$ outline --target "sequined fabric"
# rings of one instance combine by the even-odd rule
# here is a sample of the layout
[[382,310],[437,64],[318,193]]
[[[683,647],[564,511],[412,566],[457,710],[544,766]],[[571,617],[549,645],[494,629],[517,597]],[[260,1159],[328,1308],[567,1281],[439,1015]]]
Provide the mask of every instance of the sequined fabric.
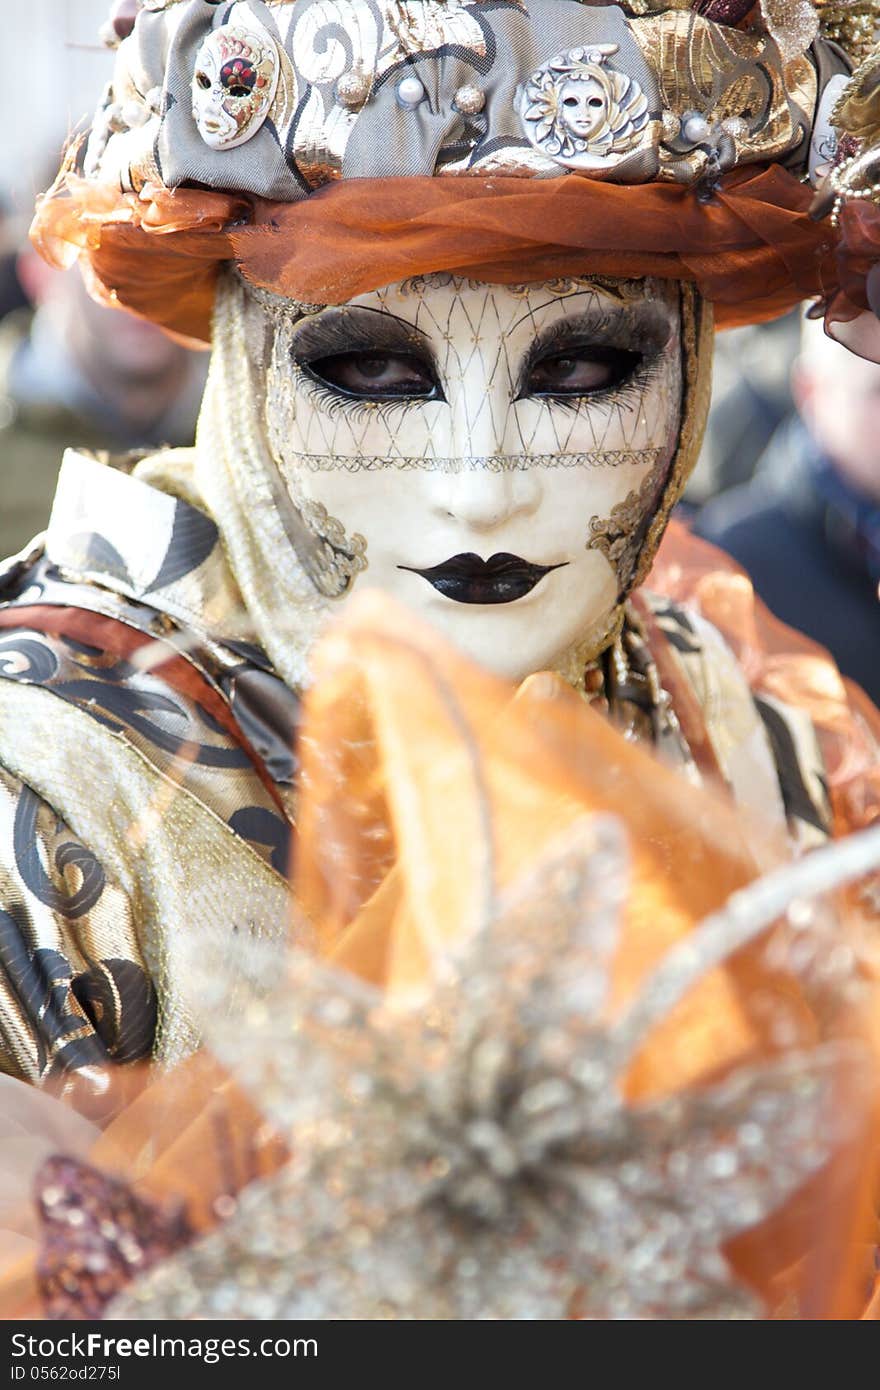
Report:
[[38,1173],[36,1185],[37,1208],[47,1231],[38,1262],[37,1276],[47,1318],[59,1320],[100,1318],[110,1300],[132,1280],[189,1243],[193,1234],[182,1211],[168,1214],[132,1193],[128,1187],[74,1160],[60,1157],[47,1160]]

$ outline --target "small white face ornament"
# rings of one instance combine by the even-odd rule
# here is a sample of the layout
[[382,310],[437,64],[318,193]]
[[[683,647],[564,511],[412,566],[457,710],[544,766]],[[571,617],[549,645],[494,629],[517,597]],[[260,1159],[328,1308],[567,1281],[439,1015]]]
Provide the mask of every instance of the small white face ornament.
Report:
[[570,132],[579,139],[589,140],[598,128],[605,116],[606,101],[604,93],[595,79],[589,78],[581,80],[571,79],[562,85],[559,95],[559,106],[561,119]]
[[313,576],[317,589],[340,600],[368,585],[380,587],[420,613],[481,664],[514,680],[564,663],[569,653],[603,631],[633,564],[678,444],[682,391],[679,291],[658,281],[610,283],[585,279],[513,289],[432,276],[361,296],[348,304],[297,317],[294,305],[267,308],[275,332],[266,393],[266,438],[297,512],[332,562]]
[[238,147],[250,140],[264,124],[276,92],[279,78],[279,60],[274,44],[268,36],[240,25],[228,25],[212,30],[198,51],[192,85],[192,114],[202,139],[211,149],[219,151]]
[[638,82],[612,63],[618,45],[611,43],[567,50],[536,71],[525,83],[520,100],[520,114],[524,133],[536,150],[556,163],[585,172],[607,172],[636,150],[652,148],[654,139],[648,99]]

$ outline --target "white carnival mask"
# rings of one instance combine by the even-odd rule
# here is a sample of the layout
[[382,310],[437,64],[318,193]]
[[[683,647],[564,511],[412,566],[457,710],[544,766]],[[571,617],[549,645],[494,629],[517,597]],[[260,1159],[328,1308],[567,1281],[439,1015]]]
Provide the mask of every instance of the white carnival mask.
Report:
[[551,666],[563,670],[571,655],[601,638],[631,577],[678,444],[682,398],[679,289],[671,283],[579,280],[509,289],[434,275],[366,294],[347,304],[304,313],[290,302],[263,295],[250,312],[268,316],[270,337],[263,430],[278,473],[286,530],[315,592],[329,610],[366,585],[378,586],[417,611],[481,664],[514,680]]
[[279,78],[279,63],[277,51],[269,37],[250,27],[235,24],[221,27],[211,32],[199,49],[192,84],[193,117],[204,143],[214,150],[235,149],[253,137],[265,121],[276,92]]

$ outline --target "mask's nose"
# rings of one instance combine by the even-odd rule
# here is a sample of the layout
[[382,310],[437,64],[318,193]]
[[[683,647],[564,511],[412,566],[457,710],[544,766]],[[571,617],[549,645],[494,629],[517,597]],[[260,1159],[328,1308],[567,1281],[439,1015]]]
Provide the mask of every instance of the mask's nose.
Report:
[[[537,470],[526,466],[505,467],[511,424],[512,373],[503,356],[487,360],[478,352],[462,363],[447,384],[449,407],[447,448],[455,461],[452,471],[433,474],[433,499],[435,515],[477,532],[490,532],[517,518],[537,511],[543,491]],[[475,333],[489,333],[483,324],[476,324]]]
[[460,472],[435,475],[433,507],[436,515],[456,521],[462,526],[477,532],[489,532],[519,517],[535,513],[540,503],[542,491],[535,468],[498,469],[481,466],[465,468]]

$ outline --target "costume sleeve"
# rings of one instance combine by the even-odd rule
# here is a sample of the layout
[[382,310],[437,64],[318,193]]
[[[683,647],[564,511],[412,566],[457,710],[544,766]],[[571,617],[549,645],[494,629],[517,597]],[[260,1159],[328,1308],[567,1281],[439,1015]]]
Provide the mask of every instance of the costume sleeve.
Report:
[[831,834],[838,837],[875,823],[880,815],[880,714],[857,686],[842,678],[830,654],[808,638],[783,624],[757,599],[747,574],[728,556],[673,522],[666,534],[649,581],[652,590],[698,614],[720,632],[750,687],[773,749],[789,819],[794,814],[805,834],[811,827],[804,792],[819,813],[827,796]]
[[[831,833],[832,815],[828,797],[827,775],[816,729],[808,712],[772,695],[752,691],[730,647],[715,627],[698,614],[689,614],[689,621],[699,640],[700,673],[693,681],[702,705],[709,736],[738,805],[775,820],[784,818],[792,843],[799,852],[822,845]],[[686,665],[690,654],[679,652]]]
[[131,902],[108,878],[100,862],[30,787],[0,767],[0,1071],[37,1084],[56,1083],[62,1088],[79,1071],[111,1062],[128,1062],[150,1055],[156,1025],[156,994],[137,944]]

